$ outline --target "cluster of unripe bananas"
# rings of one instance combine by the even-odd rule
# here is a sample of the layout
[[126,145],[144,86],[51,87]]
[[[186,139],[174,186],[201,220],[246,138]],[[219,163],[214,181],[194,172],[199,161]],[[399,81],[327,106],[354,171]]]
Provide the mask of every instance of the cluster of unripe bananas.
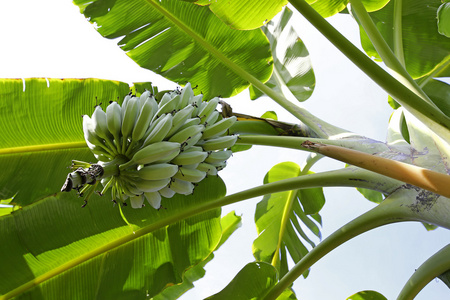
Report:
[[148,90],[139,97],[128,94],[121,105],[112,101],[104,112],[100,106],[96,107],[91,117],[84,115],[83,120],[84,137],[88,146],[98,160],[97,164],[92,164],[74,160],[71,167],[73,171],[68,175],[62,191],[77,190],[80,195],[86,195],[85,203],[100,181],[103,186],[102,195],[111,187],[113,201],[119,201],[125,205],[128,198],[133,209],[143,207],[145,198],[153,208],[159,209],[161,205],[161,197],[170,198],[176,193],[186,195],[192,194],[196,184],[209,175],[214,175],[226,166],[227,159],[232,155],[232,151],[228,149],[234,145],[237,139],[237,135],[228,135],[228,130],[236,121],[236,117],[223,117],[216,108],[219,103],[219,97],[204,102],[201,94],[196,96],[189,82],[182,90],[175,90],[164,94],[158,102]]

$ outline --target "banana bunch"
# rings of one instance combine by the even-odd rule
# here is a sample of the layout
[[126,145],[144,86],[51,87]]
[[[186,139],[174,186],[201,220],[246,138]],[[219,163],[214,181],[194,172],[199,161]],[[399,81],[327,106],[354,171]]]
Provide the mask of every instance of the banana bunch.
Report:
[[[121,105],[116,102],[111,102],[104,112],[100,106],[96,107],[91,117],[83,115],[83,129],[86,142],[98,161],[95,165],[102,167],[102,172],[89,172],[91,164],[73,160],[72,171],[68,176],[61,191],[68,191],[75,189],[82,194],[100,182],[103,186],[102,195],[110,188],[113,201],[119,201],[125,205],[128,198],[133,208],[141,208],[146,200],[154,208],[159,209],[161,205],[161,197],[170,198],[177,193],[184,195],[192,194],[196,185],[208,175],[215,175],[226,166],[226,162],[232,154],[232,150],[226,150],[234,145],[238,137],[234,135],[228,135],[228,129],[237,121],[235,116],[223,118],[216,108],[219,103],[219,97],[204,102],[201,94],[196,96],[189,82],[182,90],[178,89],[164,94],[159,102],[148,90],[138,98],[130,93],[124,99]],[[84,180],[79,174],[89,174],[89,180]]]

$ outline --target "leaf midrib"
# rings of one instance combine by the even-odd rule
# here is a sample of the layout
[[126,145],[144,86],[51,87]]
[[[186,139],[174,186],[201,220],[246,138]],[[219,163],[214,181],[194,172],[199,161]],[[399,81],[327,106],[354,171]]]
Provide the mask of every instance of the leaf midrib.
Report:
[[80,141],[78,142],[56,143],[50,144],[46,144],[34,145],[24,146],[12,147],[0,149],[0,155],[11,154],[23,153],[28,152],[37,152],[53,150],[73,149],[76,148],[83,148],[87,147],[86,142],[84,141]]

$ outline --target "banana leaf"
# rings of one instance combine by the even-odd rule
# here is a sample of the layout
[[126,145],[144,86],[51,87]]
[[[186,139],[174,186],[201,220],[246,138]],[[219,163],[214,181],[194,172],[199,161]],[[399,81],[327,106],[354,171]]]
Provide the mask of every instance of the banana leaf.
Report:
[[60,191],[68,172],[72,159],[95,162],[95,158],[85,144],[82,127],[82,114],[92,114],[95,105],[101,105],[104,109],[111,100],[121,100],[129,91],[129,85],[123,82],[94,79],[54,79],[33,78],[25,80],[15,79],[0,79],[0,164],[2,168],[0,175],[0,199],[7,199],[14,197],[12,204],[24,206]]
[[[295,31],[290,22],[293,13],[289,8],[285,8],[279,16],[262,27],[263,32],[265,33],[270,42],[274,60],[274,72],[266,85],[276,92],[283,94],[282,86],[286,86],[298,101],[305,101],[312,95],[315,85],[315,77],[308,51],[306,47]],[[250,98],[253,100],[263,96],[263,93],[251,85],[249,89],[250,91]]]
[[[332,16],[346,9],[347,4],[349,3],[349,0],[316,0],[318,1],[310,0],[306,0],[310,5],[325,18]],[[390,0],[362,0],[362,4],[363,3],[367,11],[375,11],[380,9],[386,5]]]
[[254,262],[248,264],[242,269],[239,272],[235,277],[223,290],[216,294],[205,299],[212,300],[231,299],[238,300],[257,299],[261,299],[268,290],[276,284],[278,278],[277,273],[275,268],[269,264],[262,262]]
[[164,209],[158,211],[148,206],[137,210],[127,206],[121,209],[128,223],[121,216],[119,209],[104,197],[93,195],[86,208],[80,208],[79,201],[73,193],[60,193],[45,198],[9,215],[0,218],[0,237],[2,241],[0,248],[0,276],[8,279],[0,281],[0,293],[7,299],[16,295],[18,299],[120,299],[140,299],[157,295],[167,286],[181,283],[185,271],[208,257],[218,244],[221,238],[220,219],[220,208],[185,219],[181,216],[184,212],[210,200],[225,195],[225,187],[219,177],[210,177],[198,185],[194,195],[186,196],[175,196],[170,199],[163,200]]
[[[167,288],[160,294],[154,297],[154,300],[169,300],[178,298],[188,290],[193,288],[194,286],[193,282],[200,279],[200,278],[204,277],[205,273],[204,266],[214,258],[214,253],[211,253],[206,259],[192,268],[188,270],[184,275],[184,279],[182,284],[171,286]],[[241,225],[241,217],[236,215],[234,211],[233,211],[222,217],[221,222],[222,234],[221,239],[219,243],[213,251],[217,251],[220,247]]]
[[[320,228],[321,220],[319,213],[325,202],[322,188],[312,188],[276,193],[264,196],[262,200],[258,204],[255,213],[255,221],[257,228],[258,237],[254,240],[253,247],[253,253],[256,259],[262,261],[269,263],[277,267],[281,278],[288,272],[287,259],[287,252],[295,263],[296,263],[309,252],[308,248],[303,244],[306,243],[311,247],[315,247],[315,243],[312,238],[304,231],[305,226],[317,238],[321,238]],[[267,173],[264,182],[266,183],[303,175],[298,165],[292,162],[285,162],[276,165]],[[309,274],[305,273],[305,277]]]
[[[450,39],[443,35],[439,34],[436,19],[438,9],[441,3],[441,0],[431,0],[427,1],[417,0],[406,0],[402,2],[402,11],[394,12],[394,5],[393,0],[382,9],[369,14],[385,40],[392,49],[394,49],[394,30],[401,30],[404,57],[407,72],[415,79],[429,74],[438,68],[446,68],[447,71],[441,70],[438,76],[447,76],[448,72],[448,66],[450,43]],[[363,29],[360,27],[361,44],[363,48],[370,57],[380,60],[379,56]],[[401,14],[401,27],[394,25],[394,14]]]
[[80,208],[83,201],[74,193],[60,193],[71,159],[94,160],[84,141],[81,115],[92,113],[95,105],[107,105],[110,100],[119,100],[130,91],[128,84],[115,81],[92,79],[50,79],[34,78],[25,80],[17,79],[2,79],[0,83],[2,113],[0,135],[2,139],[0,157],[3,170],[1,175],[0,188],[2,198],[14,200],[0,202],[20,204],[11,213],[0,217],[0,276],[8,280],[0,280],[0,294],[6,299],[14,296],[18,299],[76,299],[109,298],[140,299],[158,294],[168,286],[182,283],[185,271],[206,259],[217,246],[221,239],[220,218],[220,208],[195,216],[198,205],[225,195],[225,185],[219,177],[208,177],[196,187],[194,196],[175,196],[162,202],[165,209],[155,210],[149,205],[141,209],[114,206],[109,193],[101,197],[93,193],[86,208]]
[[265,23],[273,18],[288,2],[287,0],[260,0],[256,1],[252,0],[244,0],[246,1],[238,0],[220,0],[216,1],[210,2],[209,7],[213,13],[229,26],[234,29],[246,30],[253,29],[260,27]]
[[103,36],[110,39],[121,38],[118,44],[137,64],[182,85],[190,81],[193,86],[198,85],[198,90],[208,99],[214,96],[231,97],[248,87],[248,82],[236,74],[246,72],[264,82],[268,80],[272,72],[272,58],[268,41],[260,29],[244,31],[233,30],[220,21],[211,11],[208,7],[196,5],[182,1],[156,0],[143,1],[137,0],[106,0],[102,1],[76,0],[74,2],[89,21],[94,24],[98,32]]

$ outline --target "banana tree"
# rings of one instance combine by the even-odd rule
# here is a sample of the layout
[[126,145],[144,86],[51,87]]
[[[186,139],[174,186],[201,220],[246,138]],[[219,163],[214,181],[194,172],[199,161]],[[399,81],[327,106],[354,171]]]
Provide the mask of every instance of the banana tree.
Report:
[[[263,195],[256,208],[255,223],[259,235],[252,245],[256,261],[245,266],[226,288],[209,299],[295,299],[292,283],[302,275],[306,278],[316,262],[345,242],[377,227],[404,221],[423,222],[427,228],[450,228],[450,197],[448,167],[450,127],[447,84],[435,78],[448,76],[450,41],[442,33],[448,32],[446,6],[438,1],[334,1],[290,1],[291,5],[357,66],[390,95],[390,104],[395,109],[389,122],[387,142],[377,141],[335,126],[316,117],[299,104],[287,100],[286,92],[299,101],[305,101],[312,93],[315,81],[307,50],[288,24],[293,12],[287,8],[280,12],[288,1],[194,1],[79,1],[75,4],[102,36],[111,39],[120,37],[119,46],[139,65],[183,86],[172,91],[160,91],[149,83],[137,83],[131,88],[123,82],[95,79],[6,79],[1,81],[2,116],[0,157],[4,171],[1,175],[0,199],[13,205],[0,220],[2,269],[1,300],[14,297],[51,298],[143,298],[174,299],[192,287],[192,282],[202,276],[204,266],[216,250],[239,225],[240,219],[233,214],[220,218],[220,207]],[[291,161],[276,165],[267,173],[261,186],[226,195],[225,184],[216,174],[231,153],[247,150],[253,145],[290,148],[311,153],[301,167]],[[345,225],[319,243],[314,240],[320,238],[321,210],[324,204],[323,187],[354,187],[378,205]],[[273,113],[257,116],[236,112],[223,101],[221,113],[209,118],[219,101],[217,97],[231,97],[249,88],[252,99],[268,96],[299,120],[294,124],[277,120]],[[450,249],[446,246],[420,266],[399,294],[398,299],[412,299],[433,278],[438,277],[449,285]],[[360,25],[362,45],[367,55],[360,51],[324,19],[339,12],[351,14]],[[315,173],[310,170],[324,156],[348,163],[346,168]],[[171,126],[187,107],[189,114],[183,122],[197,118],[203,127],[190,128],[185,137],[181,135],[183,123],[175,129]],[[187,167],[183,155],[197,149],[200,164],[211,164],[214,168]],[[142,180],[161,180],[152,173],[155,168],[169,178],[156,188],[143,187]],[[362,291],[348,298],[386,299],[375,291]],[[154,149],[145,148],[158,143],[178,143],[175,148],[165,148],[157,158]],[[387,72],[366,55],[384,62]],[[123,120],[120,128],[113,125],[116,118]],[[162,124],[167,126],[167,133],[161,137]],[[218,145],[218,136],[230,142]],[[294,260],[295,267],[289,267],[288,259]],[[182,186],[183,181],[196,183]],[[146,198],[150,205],[142,207]]]

